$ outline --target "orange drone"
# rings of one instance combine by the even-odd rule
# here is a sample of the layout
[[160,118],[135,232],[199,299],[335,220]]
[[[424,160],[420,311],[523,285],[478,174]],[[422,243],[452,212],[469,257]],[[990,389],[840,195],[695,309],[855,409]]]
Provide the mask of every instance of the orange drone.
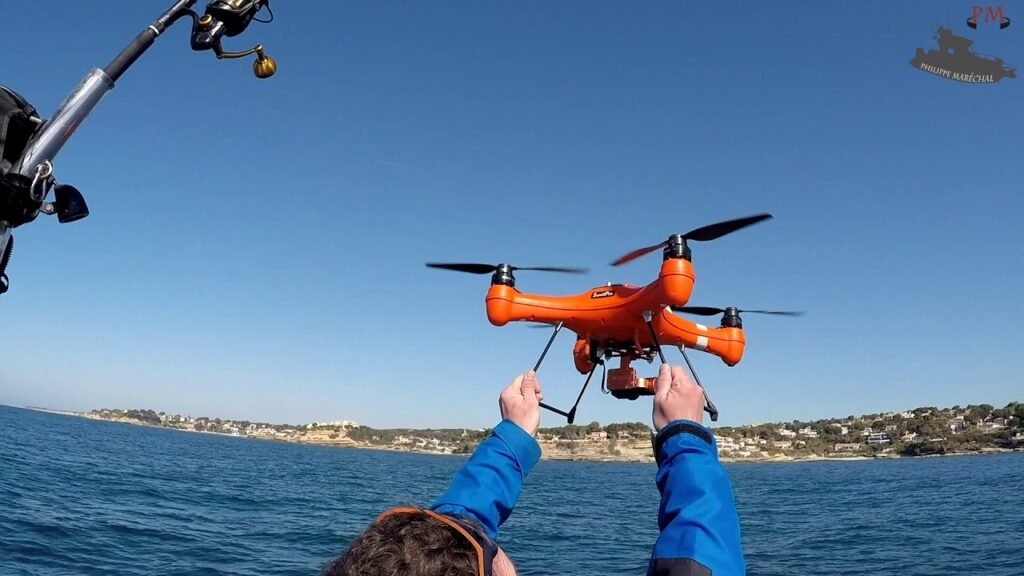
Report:
[[[586,273],[587,269],[555,267],[517,267],[506,264],[427,263],[428,267],[479,274],[491,274],[491,285],[486,296],[486,312],[491,325],[502,326],[518,320],[553,325],[554,330],[534,368],[538,369],[559,331],[564,327],[578,335],[573,354],[576,369],[587,378],[571,411],[565,412],[542,403],[542,407],[562,415],[572,424],[581,398],[598,365],[603,367],[607,358],[619,357],[620,364],[602,375],[602,389],[617,398],[636,400],[640,395],[654,395],[656,377],[638,377],[630,362],[642,359],[651,362],[656,354],[664,364],[663,345],[678,347],[697,383],[703,387],[684,349],[690,348],[713,354],[730,367],[738,364],[744,352],[745,341],[740,312],[799,316],[801,312],[749,310],[687,306],[695,281],[688,242],[713,240],[751,225],[771,218],[771,214],[760,214],[701,227],[684,234],[671,235],[666,241],[631,252],[612,262],[612,266],[619,266],[661,248],[663,261],[657,279],[644,286],[609,283],[577,295],[554,296],[530,294],[517,290],[513,272],[519,270]],[[693,322],[677,315],[672,311],[700,315],[722,314],[720,327],[711,327]],[[717,421],[718,411],[705,393],[706,409],[713,421]]]

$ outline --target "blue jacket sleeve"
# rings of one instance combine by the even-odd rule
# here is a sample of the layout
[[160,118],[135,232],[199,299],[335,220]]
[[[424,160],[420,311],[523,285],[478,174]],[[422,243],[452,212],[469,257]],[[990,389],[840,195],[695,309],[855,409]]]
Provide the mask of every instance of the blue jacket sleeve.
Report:
[[730,481],[717,457],[717,446],[712,431],[697,422],[677,420],[662,428],[655,439],[655,454],[658,465],[656,483],[662,498],[658,518],[660,533],[652,553],[648,571],[649,576],[740,576],[746,573],[741,543],[739,522]]
[[466,516],[479,522],[491,538],[497,538],[500,527],[510,515],[519,497],[523,481],[539,460],[541,453],[540,446],[534,438],[516,424],[504,419],[477,448],[466,464],[457,471],[448,489],[431,505],[435,512]]

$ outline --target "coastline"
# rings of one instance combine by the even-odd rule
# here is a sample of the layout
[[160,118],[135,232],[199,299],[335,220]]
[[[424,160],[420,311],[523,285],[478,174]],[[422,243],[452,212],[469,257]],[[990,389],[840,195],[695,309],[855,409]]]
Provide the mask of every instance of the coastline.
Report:
[[[424,446],[377,443],[354,440],[346,435],[333,434],[336,438],[320,434],[279,437],[262,434],[244,434],[192,429],[184,427],[155,424],[131,418],[118,418],[104,417],[96,414],[36,407],[22,407],[27,410],[96,421],[118,423],[144,427],[243,439],[323,447],[444,456],[468,457],[472,451],[464,452],[429,448]],[[649,438],[629,438],[616,441],[582,439],[570,441],[567,447],[565,441],[557,441],[538,438],[542,453],[541,460],[564,462],[599,463],[640,463],[651,464],[655,462]],[[974,450],[951,451],[933,454],[907,455],[892,453],[869,455],[776,454],[767,456],[740,457],[719,453],[719,460],[724,464],[785,463],[816,462],[847,462],[999,454],[1024,452],[1024,446],[1013,448],[996,448],[990,447]]]

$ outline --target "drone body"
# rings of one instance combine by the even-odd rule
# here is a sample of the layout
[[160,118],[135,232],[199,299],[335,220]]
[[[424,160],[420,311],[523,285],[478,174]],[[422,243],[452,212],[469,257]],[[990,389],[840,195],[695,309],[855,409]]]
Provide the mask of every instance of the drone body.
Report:
[[610,284],[592,289],[581,294],[568,296],[546,296],[522,293],[515,288],[515,280],[510,271],[499,269],[492,277],[492,284],[486,296],[486,310],[489,321],[497,327],[515,321],[528,321],[552,324],[560,322],[577,334],[604,334],[611,338],[629,339],[638,320],[644,331],[642,312],[655,311],[669,305],[684,306],[690,297],[695,281],[692,263],[687,260],[674,258],[663,261],[658,278],[643,287],[619,284]]
[[[654,393],[655,378],[640,378],[630,364],[636,360],[652,361],[657,354],[664,361],[661,346],[678,347],[686,359],[685,348],[694,349],[717,356],[728,366],[735,366],[742,358],[746,342],[739,310],[687,306],[696,280],[687,240],[710,240],[771,217],[763,214],[707,226],[682,235],[672,235],[667,241],[632,252],[611,264],[620,265],[662,247],[662,262],[657,278],[645,286],[611,283],[572,295],[541,295],[522,292],[516,286],[515,270],[535,270],[581,273],[583,269],[557,268],[519,268],[509,265],[431,263],[429,267],[481,274],[491,273],[491,284],[485,297],[486,315],[491,324],[499,327],[522,321],[554,326],[554,331],[535,369],[539,366],[558,331],[564,327],[577,335],[572,357],[577,371],[587,376],[580,398],[597,366],[605,366],[605,359],[620,358],[619,367],[608,370],[602,388],[617,398],[633,399]],[[720,326],[712,327],[685,319],[672,311],[708,315],[723,313]],[[568,413],[544,406],[573,420],[577,404]],[[717,411],[709,400],[707,409],[717,421]],[[777,314],[796,314],[784,312],[766,312]]]

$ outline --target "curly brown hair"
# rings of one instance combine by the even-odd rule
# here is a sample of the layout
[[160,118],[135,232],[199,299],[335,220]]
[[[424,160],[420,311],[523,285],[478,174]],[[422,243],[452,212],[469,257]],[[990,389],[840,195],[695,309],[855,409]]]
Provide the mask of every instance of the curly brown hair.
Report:
[[475,550],[468,540],[452,528],[425,515],[400,514],[386,517],[368,526],[349,546],[346,550],[327,565],[320,576],[477,576],[477,558]]

